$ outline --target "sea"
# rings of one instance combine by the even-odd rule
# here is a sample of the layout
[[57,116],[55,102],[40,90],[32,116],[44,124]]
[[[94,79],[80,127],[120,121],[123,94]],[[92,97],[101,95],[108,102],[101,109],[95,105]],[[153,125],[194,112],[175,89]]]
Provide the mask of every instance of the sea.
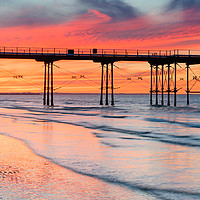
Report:
[[[115,94],[115,106],[99,105],[100,98],[100,94],[56,94],[54,97],[54,107],[43,106],[43,95],[0,95],[0,117],[12,121],[13,128],[5,128],[7,123],[0,123],[0,134],[12,137],[22,141],[38,155],[76,173],[94,178],[108,183],[112,185],[119,185],[124,188],[131,190],[140,192],[146,195],[144,199],[157,199],[172,200],[176,199],[187,200],[200,199],[200,95],[190,95],[190,105],[186,106],[186,95],[177,95],[177,107],[173,106],[173,94],[171,97],[171,104],[172,106],[150,106],[150,99],[148,94]],[[167,104],[167,96],[165,96],[165,105]],[[137,200],[137,196],[133,198]]]

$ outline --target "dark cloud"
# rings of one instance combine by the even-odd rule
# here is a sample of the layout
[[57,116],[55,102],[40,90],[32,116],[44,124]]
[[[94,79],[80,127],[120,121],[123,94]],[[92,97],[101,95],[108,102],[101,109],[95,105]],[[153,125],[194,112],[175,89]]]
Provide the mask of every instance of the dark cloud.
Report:
[[181,10],[196,9],[200,8],[200,0],[172,0],[169,5],[168,8],[168,10],[181,9]]
[[140,15],[139,11],[127,3],[123,0],[74,0],[76,1],[71,0],[66,2],[65,0],[44,0],[39,3],[38,1],[27,1],[18,0],[20,1],[8,0],[0,0],[0,27],[27,26],[41,26],[55,24],[60,24],[68,21],[77,17],[77,16],[88,12],[88,10],[96,10],[104,14],[105,14],[111,18],[110,22],[118,21],[135,18]]
[[171,1],[167,8],[167,13],[170,14],[169,12],[173,11],[172,12],[183,11],[176,16],[180,15],[182,18],[182,22],[183,22],[182,26],[188,26],[192,25],[195,27],[200,25],[200,0],[171,0]]
[[137,17],[140,15],[139,11],[124,1],[122,0],[79,0],[82,6],[88,9],[92,9],[97,10],[102,13],[107,14],[105,15],[110,16],[112,21],[116,21],[129,19]]

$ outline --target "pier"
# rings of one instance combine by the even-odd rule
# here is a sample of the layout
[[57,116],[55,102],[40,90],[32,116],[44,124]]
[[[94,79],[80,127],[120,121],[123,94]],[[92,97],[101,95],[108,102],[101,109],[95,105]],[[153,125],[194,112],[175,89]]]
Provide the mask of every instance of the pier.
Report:
[[[35,60],[38,62],[43,62],[45,66],[44,71],[44,87],[43,95],[44,93],[43,104],[49,106],[54,106],[54,62],[62,60],[87,60],[99,63],[101,64],[101,76],[100,105],[109,105],[109,88],[111,94],[111,100],[110,104],[114,106],[114,63],[121,61],[126,61],[145,62],[149,63],[151,73],[150,90],[150,104],[153,105],[153,100],[155,100],[155,105],[164,105],[164,94],[167,94],[167,105],[170,106],[170,95],[174,93],[174,106],[177,106],[177,94],[178,90],[177,85],[177,66],[181,63],[185,64],[186,72],[186,83],[187,105],[189,105],[189,97],[190,93],[200,93],[200,91],[191,91],[189,83],[189,72],[191,65],[200,64],[200,51],[182,50],[127,50],[105,49],[78,49],[56,48],[40,48],[0,47],[0,58],[5,59],[30,59]],[[103,98],[104,86],[104,78],[105,80],[105,102]],[[174,83],[174,86],[169,85],[172,79]],[[161,101],[159,104],[159,95],[161,95]],[[199,82],[199,77],[194,77]],[[109,68],[111,73],[109,78]],[[111,86],[109,87],[109,80]]]

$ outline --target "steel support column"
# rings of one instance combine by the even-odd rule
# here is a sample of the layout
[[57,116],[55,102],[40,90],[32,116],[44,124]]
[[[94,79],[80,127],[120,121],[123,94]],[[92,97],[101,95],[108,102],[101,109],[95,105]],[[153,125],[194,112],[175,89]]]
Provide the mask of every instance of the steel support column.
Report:
[[53,86],[53,62],[51,62],[51,106],[54,106],[53,91],[54,87]]
[[48,67],[47,80],[47,104],[49,107],[49,96],[50,82],[50,64],[48,61]]
[[103,87],[104,83],[103,85],[104,71],[104,63],[101,63],[102,67],[101,80],[101,92],[100,101],[100,105],[103,105]]
[[168,64],[168,106],[170,106],[170,64]]
[[153,103],[153,99],[152,101],[153,97],[153,65],[151,64],[150,68],[151,66],[151,82],[150,95],[150,105],[154,104]]
[[158,65],[156,65],[156,105],[158,105]]
[[111,105],[114,105],[114,78],[113,67],[113,63],[111,63]]
[[186,90],[187,94],[187,105],[189,105],[189,95],[190,91],[189,86],[189,69],[190,67],[188,63],[187,64],[187,68],[186,66],[187,70],[187,92]]
[[176,108],[177,102],[177,64],[175,61],[174,66],[175,73],[174,76],[174,105]]
[[46,105],[46,71],[47,67],[47,63],[45,60],[45,64],[44,68],[45,66],[44,73],[44,87],[43,100],[43,105]]
[[108,100],[108,87],[109,86],[108,82],[109,84],[108,79],[108,71],[109,65],[107,62],[106,67],[106,100],[105,105],[109,105]]
[[162,90],[161,88],[162,92],[162,97],[161,103],[162,107],[164,104],[164,63],[162,66]]

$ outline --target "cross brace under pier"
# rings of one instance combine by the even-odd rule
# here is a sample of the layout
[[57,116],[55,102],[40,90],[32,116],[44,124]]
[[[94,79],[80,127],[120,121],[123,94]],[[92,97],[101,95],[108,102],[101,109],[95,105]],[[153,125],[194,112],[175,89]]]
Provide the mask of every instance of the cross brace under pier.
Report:
[[[173,65],[169,63],[167,64],[150,64],[151,70],[151,77],[150,96],[150,104],[153,105],[153,94],[155,94],[155,105],[159,105],[159,94],[161,94],[161,105],[163,106],[165,101],[164,100],[164,93],[168,94],[167,95],[167,105],[170,106],[171,101],[170,97],[171,93],[174,93],[174,106],[177,106],[177,65],[176,61]],[[186,89],[187,97],[187,105],[189,105],[189,95],[190,91],[189,86],[189,69],[190,67],[188,63],[186,65],[187,80],[186,78],[187,84],[187,91]]]

